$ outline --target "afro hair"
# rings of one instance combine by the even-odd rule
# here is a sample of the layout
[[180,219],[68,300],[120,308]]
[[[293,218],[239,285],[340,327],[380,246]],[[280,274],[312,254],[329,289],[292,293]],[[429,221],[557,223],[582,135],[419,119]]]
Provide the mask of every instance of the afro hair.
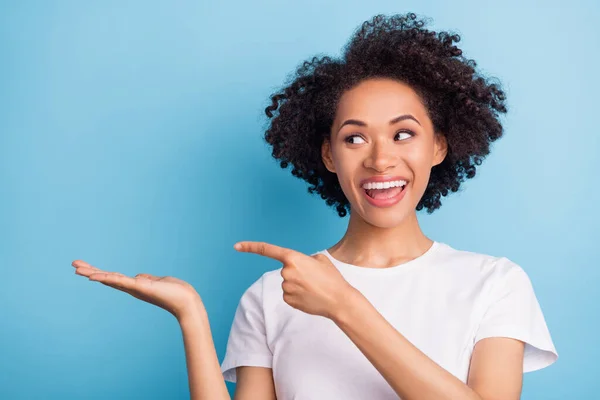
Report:
[[432,122],[436,134],[445,135],[448,145],[448,152],[443,162],[433,167],[427,187],[416,208],[417,212],[425,207],[430,214],[441,206],[440,198],[458,190],[464,180],[475,176],[477,167],[490,152],[490,144],[502,136],[503,130],[498,113],[506,113],[505,95],[498,82],[494,83],[475,70],[476,62],[466,58],[455,44],[460,41],[460,35],[424,29],[426,22],[412,13],[390,16],[378,15],[363,23],[346,45],[341,58],[333,58],[328,56],[316,57],[302,63],[281,90],[270,96],[271,103],[264,109],[269,121],[264,138],[272,147],[272,155],[284,169],[291,165],[293,175],[309,183],[308,192],[320,194],[329,206],[335,206],[339,216],[344,217],[350,209],[350,205],[341,188],[336,175],[326,169],[321,157],[321,146],[329,137],[339,99],[344,92],[366,79],[383,77],[400,81],[411,86],[420,97]]

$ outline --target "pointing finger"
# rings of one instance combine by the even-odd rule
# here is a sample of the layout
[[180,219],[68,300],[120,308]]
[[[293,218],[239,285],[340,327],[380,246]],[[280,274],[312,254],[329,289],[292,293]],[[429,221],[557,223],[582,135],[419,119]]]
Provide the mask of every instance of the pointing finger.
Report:
[[271,244],[264,242],[260,242],[242,241],[244,242],[239,242],[234,245],[235,249],[241,252],[248,252],[275,259],[285,263],[285,259],[296,252],[293,250]]

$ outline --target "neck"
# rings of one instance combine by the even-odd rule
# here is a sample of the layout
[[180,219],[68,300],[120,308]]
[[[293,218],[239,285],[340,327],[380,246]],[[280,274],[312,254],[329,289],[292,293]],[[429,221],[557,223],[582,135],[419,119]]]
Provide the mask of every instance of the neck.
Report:
[[339,242],[327,250],[333,257],[345,263],[367,267],[382,268],[398,265],[418,257],[427,251],[434,242],[428,238],[421,231],[415,211],[410,214],[397,226],[390,228],[382,228],[371,225],[355,213],[351,211],[350,220],[346,232]]

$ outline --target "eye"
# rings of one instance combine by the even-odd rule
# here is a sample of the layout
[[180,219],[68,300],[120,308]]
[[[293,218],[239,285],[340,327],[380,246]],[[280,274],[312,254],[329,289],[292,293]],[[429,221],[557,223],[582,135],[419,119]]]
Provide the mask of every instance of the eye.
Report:
[[[360,144],[365,142],[363,138],[358,135],[349,135],[344,141],[350,144]],[[356,141],[359,140],[359,142]],[[361,141],[363,142],[360,142]]]
[[412,131],[401,131],[396,134],[395,139],[399,137],[401,138],[397,140],[401,141],[407,139],[415,135],[414,134]]

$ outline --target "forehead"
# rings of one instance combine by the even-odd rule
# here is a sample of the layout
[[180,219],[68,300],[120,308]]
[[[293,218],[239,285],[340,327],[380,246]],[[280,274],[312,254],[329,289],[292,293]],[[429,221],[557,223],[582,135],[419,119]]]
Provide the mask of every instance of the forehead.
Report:
[[338,103],[334,125],[342,123],[346,119],[351,118],[361,120],[369,124],[387,123],[391,119],[402,114],[412,114],[423,124],[427,118],[427,112],[418,94],[407,84],[394,80],[382,78],[364,80],[356,86],[343,93]]

